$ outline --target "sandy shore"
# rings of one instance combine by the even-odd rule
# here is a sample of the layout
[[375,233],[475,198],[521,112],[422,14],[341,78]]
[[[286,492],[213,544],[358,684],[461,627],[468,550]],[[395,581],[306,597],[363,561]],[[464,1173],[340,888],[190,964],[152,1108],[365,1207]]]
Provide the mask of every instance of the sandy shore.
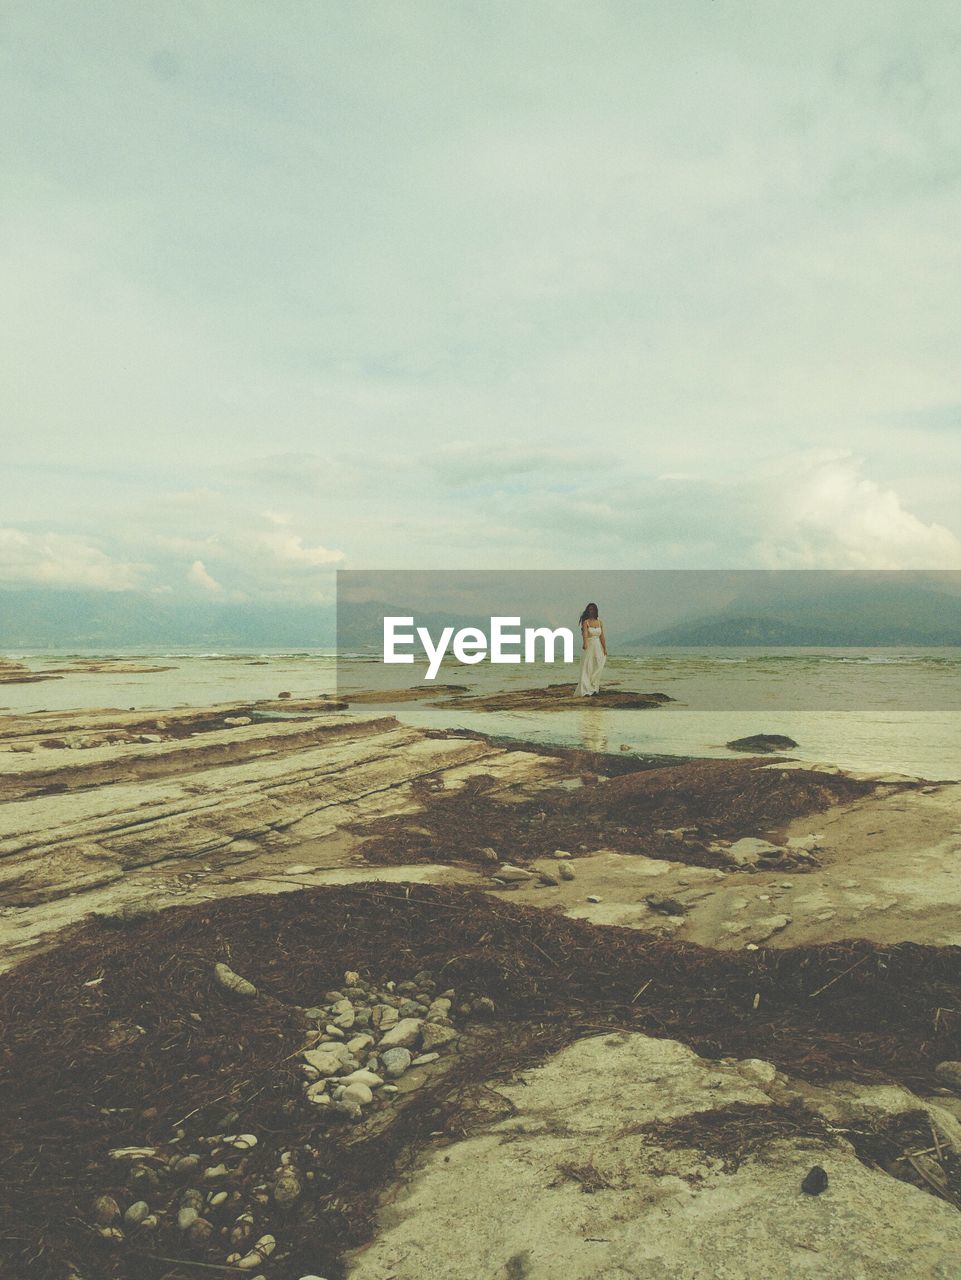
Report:
[[[487,894],[493,922],[507,909],[549,931],[530,945],[550,956],[555,921],[638,941],[642,955],[702,954],[709,966],[743,963],[776,972],[776,957],[810,956],[814,979],[797,1009],[825,986],[841,998],[849,938],[876,945],[852,959],[883,983],[885,949],[907,942],[943,949],[961,945],[961,784],[893,775],[869,777],[780,757],[665,762],[492,741],[481,736],[418,730],[359,699],[289,699],[141,713],[109,709],[0,717],[0,965],[11,972],[6,991],[15,1004],[18,967],[40,983],[48,957],[61,973],[76,929],[80,956],[98,920],[129,923],[129,935],[111,946],[137,948],[138,913],[172,909],[171,921],[247,903],[253,917],[286,893],[297,920],[303,891],[359,885],[465,887]],[[317,1254],[329,1275],[405,1280],[428,1272],[453,1276],[815,1275],[880,1275],[954,1275],[961,1269],[961,1097],[933,1069],[952,1049],[958,1000],[946,977],[931,995],[932,1037],[900,1071],[898,1030],[879,1059],[863,1034],[841,1053],[811,1025],[804,1034],[834,1065],[796,1067],[773,1039],[717,1040],[645,1007],[643,977],[635,1002],[606,1004],[592,1023],[581,1011],[560,1041],[503,1054],[503,1073],[476,1065],[472,1085],[498,1090],[505,1110],[436,1144],[437,1118],[404,1148],[417,1157],[403,1184],[391,1180],[394,1155],[383,1157],[386,1198],[372,1203],[368,1227],[331,1236]],[[186,1255],[171,1271],[130,1259],[123,1231],[98,1271],[77,1261],[73,1278],[197,1275]],[[406,954],[390,943],[398,977],[436,953],[435,966],[458,960],[428,933]],[[262,1259],[267,1280],[300,1280],[302,1248]],[[815,1163],[830,1168],[831,1193],[798,1199],[799,1179]],[[502,1201],[519,1193],[532,1208],[524,1231],[503,1231]],[[736,1162],[703,1132],[706,1117],[740,1135]],[[156,1106],[126,1136],[159,1152]],[[936,1169],[919,1163],[916,1114],[925,1116]],[[464,1064],[484,1037],[455,1022]],[[225,1253],[210,1241],[191,1257],[223,1268]],[[695,1261],[705,1218],[715,1223],[703,1264]],[[304,1005],[343,981],[335,967]],[[888,1170],[868,1139],[883,1130]],[[189,1111],[191,1085],[184,1084],[174,1110]],[[473,997],[484,995],[482,969],[472,970]],[[21,1011],[24,1038],[43,1030]],[[457,1053],[430,1070],[457,1070]],[[80,1192],[86,1217],[95,1179]]]

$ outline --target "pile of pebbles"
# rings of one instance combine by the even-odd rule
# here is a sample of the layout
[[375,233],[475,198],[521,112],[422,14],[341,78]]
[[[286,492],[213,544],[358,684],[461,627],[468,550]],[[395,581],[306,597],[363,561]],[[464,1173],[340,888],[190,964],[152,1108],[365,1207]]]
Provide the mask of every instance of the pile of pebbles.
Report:
[[[281,1152],[271,1175],[263,1176],[257,1134],[243,1132],[240,1112],[226,1114],[217,1134],[195,1137],[179,1126],[167,1144],[118,1148],[109,1152],[110,1160],[124,1167],[125,1196],[99,1195],[92,1204],[92,1226],[106,1242],[148,1244],[161,1233],[167,1243],[176,1230],[182,1248],[200,1260],[264,1280],[261,1268],[285,1259],[278,1222],[309,1192],[320,1151],[309,1143]],[[440,990],[432,974],[425,969],[409,981],[372,984],[353,971],[346,971],[342,988],[325,992],[322,1004],[302,1009],[309,1028],[299,1061],[303,1098],[283,1104],[294,1113],[305,1101],[315,1120],[324,1114],[331,1124],[361,1122],[376,1110],[391,1107],[399,1094],[418,1088],[427,1077],[423,1069],[456,1052],[462,1032],[453,1022],[493,1015],[494,1001],[482,996],[458,998],[454,989]],[[220,964],[215,980],[242,996],[256,994],[256,987]],[[91,1280],[74,1268],[68,1280]],[[313,1275],[299,1280],[323,1280]]]
[[313,1043],[303,1051],[300,1070],[304,1078],[304,1090],[308,1103],[356,1121],[362,1118],[365,1108],[386,1103],[404,1088],[397,1083],[413,1068],[428,1066],[455,1049],[460,1034],[452,1021],[452,1013],[465,1017],[494,1013],[493,1002],[484,997],[460,1003],[455,1010],[456,992],[450,988],[437,994],[437,985],[429,971],[421,971],[411,980],[398,983],[391,981],[380,987],[364,982],[357,972],[346,972],[343,989],[326,992],[323,1005],[304,1010],[317,1029],[311,1036]]

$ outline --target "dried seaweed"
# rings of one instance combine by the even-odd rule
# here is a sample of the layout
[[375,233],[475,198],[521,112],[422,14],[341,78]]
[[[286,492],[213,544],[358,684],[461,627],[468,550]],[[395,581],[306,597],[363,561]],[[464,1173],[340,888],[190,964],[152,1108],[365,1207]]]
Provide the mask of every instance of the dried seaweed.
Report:
[[[897,1081],[915,1087],[933,1087],[936,1062],[961,1058],[961,1020],[942,1013],[961,1006],[961,949],[904,944],[886,948],[862,941],[754,952],[718,952],[617,927],[591,925],[470,890],[411,885],[369,884],[227,899],[115,925],[92,919],[65,935],[60,945],[0,977],[0,1012],[5,1035],[0,1067],[0,1275],[64,1280],[68,1260],[89,1280],[182,1280],[205,1273],[156,1259],[181,1257],[162,1234],[153,1250],[106,1244],[89,1226],[92,1196],[124,1193],[123,1177],[104,1160],[109,1147],[167,1142],[178,1124],[193,1135],[223,1132],[232,1112],[263,1139],[237,1178],[262,1181],[284,1150],[311,1141],[317,1149],[312,1195],[282,1221],[285,1256],[263,1268],[271,1280],[285,1280],[310,1272],[336,1277],[342,1252],[368,1238],[378,1194],[425,1144],[461,1136],[498,1112],[482,1086],[537,1061],[581,1035],[625,1029],[678,1039],[705,1056],[761,1057],[801,1077]],[[375,1132],[332,1126],[301,1101],[295,1058],[305,1036],[301,1007],[317,1003],[348,967],[375,981],[407,979],[426,967],[445,985],[493,998],[494,1021],[476,1026],[448,1072],[403,1098],[391,1123]],[[253,982],[261,994],[244,1002],[213,981],[212,966],[221,959]]]
[[[605,847],[703,866],[726,867],[725,858],[708,847],[718,839],[732,840],[783,825],[797,817],[866,795],[875,788],[873,783],[808,769],[777,770],[766,760],[693,760],[655,768],[639,768],[572,790],[561,787],[543,789],[524,799],[502,795],[489,775],[475,776],[455,792],[419,790],[420,811],[356,823],[347,828],[367,837],[361,851],[370,863],[475,862],[482,859],[481,850],[489,846],[513,864],[525,864],[561,848],[575,854]],[[590,764],[603,767],[606,758],[593,757]]]

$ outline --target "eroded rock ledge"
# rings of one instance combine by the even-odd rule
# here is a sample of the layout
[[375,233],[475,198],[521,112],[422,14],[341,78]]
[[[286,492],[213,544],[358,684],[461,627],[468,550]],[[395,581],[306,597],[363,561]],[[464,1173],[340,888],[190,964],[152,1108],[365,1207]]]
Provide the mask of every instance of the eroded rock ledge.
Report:
[[[825,1280],[848,1280],[852,1277],[950,1277],[961,1271],[961,1215],[954,1206],[866,1162],[887,1128],[928,1126],[920,1145],[930,1147],[932,1130],[944,1151],[961,1152],[961,1126],[951,1112],[894,1086],[807,1086],[760,1060],[705,1060],[677,1042],[626,1034],[582,1039],[499,1089],[513,1114],[465,1141],[431,1152],[380,1213],[375,1241],[350,1257],[349,1280],[417,1280],[427,1273],[462,1280],[485,1276],[525,1277],[529,1280],[666,1277],[678,1279],[817,1276]],[[802,1182],[815,1165],[827,1172],[827,1186],[818,1196],[802,1192]]]

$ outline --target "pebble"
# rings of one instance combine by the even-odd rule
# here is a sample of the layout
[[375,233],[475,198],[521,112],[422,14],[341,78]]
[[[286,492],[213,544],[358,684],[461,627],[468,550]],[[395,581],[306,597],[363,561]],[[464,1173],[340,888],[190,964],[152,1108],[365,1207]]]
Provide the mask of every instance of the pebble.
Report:
[[365,1084],[357,1082],[349,1085],[343,1090],[340,1101],[362,1105],[369,1105],[373,1100],[373,1095],[370,1087]]
[[224,963],[217,963],[214,967],[215,977],[222,987],[238,995],[245,997],[252,997],[257,995],[257,988],[251,983],[239,975]]
[[501,864],[496,870],[495,874],[497,878],[509,883],[512,882],[524,882],[535,878],[534,873],[523,868],[516,867],[511,864]]
[[813,1166],[802,1181],[800,1190],[809,1195],[819,1195],[828,1187],[828,1176],[825,1170],[819,1166]]
[[440,1054],[436,1052],[432,1052],[423,1054],[413,1059],[411,1065],[418,1066],[426,1065],[440,1059]]
[[457,1039],[458,1033],[454,1027],[425,1022],[421,1029],[421,1044],[424,1051],[429,1052],[447,1045]]
[[600,903],[602,900],[600,896],[596,895],[588,895],[586,899],[587,902],[595,904]]
[[572,881],[575,877],[574,868],[566,864],[561,864],[558,868],[558,875],[560,880],[565,881]]
[[222,1163],[217,1165],[208,1167],[204,1172],[203,1176],[205,1181],[214,1181],[226,1176],[228,1173],[227,1167]]
[[187,1239],[192,1246],[199,1248],[206,1245],[212,1237],[215,1229],[209,1220],[198,1216],[190,1225],[186,1232]]
[[143,1221],[149,1214],[150,1210],[147,1202],[141,1200],[130,1205],[124,1214],[124,1221],[130,1225],[136,1225]]
[[375,1027],[382,1030],[386,1030],[396,1024],[399,1018],[398,1010],[391,1005],[381,1004],[373,1006],[372,1013],[372,1020]]
[[380,1042],[380,1052],[399,1047],[410,1047],[416,1043],[421,1033],[422,1021],[416,1018],[404,1018],[399,1021],[385,1033]]
[[410,1065],[413,1057],[406,1047],[387,1048],[382,1054],[381,1059],[385,1073],[391,1078],[395,1078],[403,1074]]
[[230,1242],[237,1248],[245,1247],[253,1233],[253,1215],[248,1212],[237,1217],[236,1225],[230,1230]]
[[102,1225],[109,1225],[121,1216],[121,1211],[118,1203],[112,1196],[104,1195],[97,1198],[94,1203],[94,1215],[97,1222]]
[[383,1078],[371,1070],[364,1068],[360,1068],[340,1078],[344,1085],[356,1084],[362,1084],[372,1089],[383,1084]]
[[256,1146],[258,1140],[256,1136],[252,1134],[239,1134],[237,1135],[225,1135],[221,1140],[221,1142],[238,1150],[243,1151],[251,1149]]
[[295,1169],[288,1166],[277,1176],[273,1186],[273,1197],[275,1202],[283,1206],[292,1204],[302,1195],[303,1187],[299,1175]]
[[313,1067],[322,1076],[328,1077],[336,1075],[345,1064],[344,1057],[325,1050],[316,1049],[304,1051],[303,1055],[309,1066]]
[[236,1266],[241,1269],[252,1270],[272,1255],[276,1248],[276,1240],[273,1235],[265,1234],[255,1244],[253,1250],[243,1257],[236,1261]]
[[332,1041],[321,1041],[314,1049],[331,1054],[344,1062],[348,1061],[353,1055],[348,1045],[344,1042]]

